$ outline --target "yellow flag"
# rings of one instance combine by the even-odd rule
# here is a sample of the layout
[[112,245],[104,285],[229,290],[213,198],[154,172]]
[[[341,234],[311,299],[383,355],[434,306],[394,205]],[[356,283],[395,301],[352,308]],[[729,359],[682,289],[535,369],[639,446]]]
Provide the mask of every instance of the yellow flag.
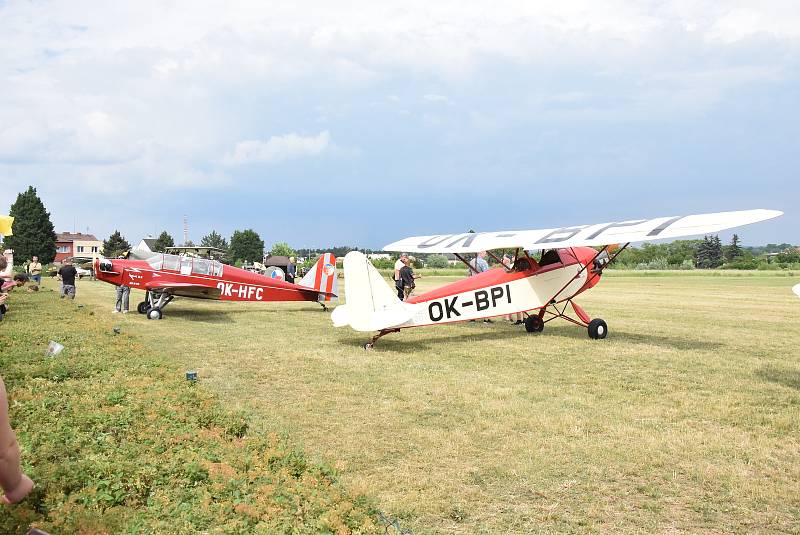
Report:
[[4,216],[0,215],[0,234],[7,236],[12,235],[12,226],[14,218],[10,216]]

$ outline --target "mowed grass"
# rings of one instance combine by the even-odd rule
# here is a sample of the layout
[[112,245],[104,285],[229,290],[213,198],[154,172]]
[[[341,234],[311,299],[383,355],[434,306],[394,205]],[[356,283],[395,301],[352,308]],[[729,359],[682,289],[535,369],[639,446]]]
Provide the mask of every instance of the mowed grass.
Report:
[[[590,341],[585,330],[557,320],[536,336],[502,321],[413,329],[383,338],[372,353],[361,348],[369,335],[331,327],[329,315],[314,304],[236,304],[179,299],[167,307],[163,321],[149,321],[135,312],[119,319],[121,327],[151,347],[172,356],[180,367],[198,370],[201,383],[216,391],[227,406],[249,412],[252,427],[286,432],[312,456],[339,460],[340,479],[351,491],[377,497],[380,508],[417,533],[571,532],[658,533],[800,532],[800,300],[790,292],[795,279],[774,273],[647,276],[616,271],[578,301],[592,317],[603,317],[610,326],[607,340]],[[113,308],[113,287],[97,282],[79,282],[78,299],[103,315]],[[456,279],[451,277],[420,278],[419,292]],[[132,293],[132,308],[144,294]]]

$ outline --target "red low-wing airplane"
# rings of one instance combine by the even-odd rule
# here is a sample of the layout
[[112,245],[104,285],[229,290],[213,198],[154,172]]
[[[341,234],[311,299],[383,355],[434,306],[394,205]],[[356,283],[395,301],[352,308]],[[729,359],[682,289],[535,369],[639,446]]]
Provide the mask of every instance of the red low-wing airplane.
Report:
[[[383,250],[425,253],[451,253],[468,265],[473,276],[401,302],[365,256],[355,250],[344,257],[345,288],[347,304],[336,307],[331,318],[336,327],[348,325],[358,332],[378,331],[364,347],[369,350],[384,335],[407,328],[481,319],[517,313],[525,313],[525,327],[528,332],[541,332],[548,321],[559,318],[587,328],[590,338],[601,339],[607,337],[608,327],[604,320],[590,317],[573,299],[599,282],[603,271],[630,242],[667,239],[716,232],[777,217],[783,212],[771,210],[749,210],[743,211],[649,219],[538,230],[450,234],[407,238],[385,246]],[[511,266],[478,272],[478,261],[467,262],[462,255],[498,249],[517,249]],[[542,250],[538,260],[528,254],[533,250]],[[615,252],[610,244],[625,244]],[[570,307],[575,317],[567,312]]]
[[317,301],[326,309],[325,303],[337,298],[338,286],[335,257],[329,253],[322,255],[315,265],[297,285],[224,264],[213,260],[167,254],[133,251],[137,258],[121,259],[95,259],[94,266],[97,279],[116,285],[122,285],[145,290],[145,300],[138,305],[137,312],[147,315],[148,319],[161,319],[164,307],[177,296],[183,297],[229,301]]

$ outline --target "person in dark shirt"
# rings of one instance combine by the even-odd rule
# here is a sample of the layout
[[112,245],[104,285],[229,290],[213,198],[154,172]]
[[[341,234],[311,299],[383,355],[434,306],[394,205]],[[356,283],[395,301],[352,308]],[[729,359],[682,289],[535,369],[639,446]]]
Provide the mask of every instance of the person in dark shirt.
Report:
[[419,277],[414,275],[412,267],[411,268],[412,262],[410,258],[406,257],[404,261],[404,265],[399,272],[402,283],[403,291],[403,300],[407,300],[408,298],[415,288],[415,279]]
[[295,257],[290,257],[287,265],[286,276],[286,281],[291,283],[295,283],[296,270]]
[[76,294],[75,279],[77,275],[77,271],[70,259],[66,259],[63,266],[59,269],[58,274],[61,280],[61,290],[60,297],[63,298],[67,295],[70,299],[74,299]]

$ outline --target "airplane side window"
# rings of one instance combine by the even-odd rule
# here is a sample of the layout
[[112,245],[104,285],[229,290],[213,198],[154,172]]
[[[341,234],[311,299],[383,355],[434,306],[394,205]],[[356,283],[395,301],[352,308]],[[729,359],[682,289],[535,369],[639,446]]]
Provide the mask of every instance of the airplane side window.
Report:
[[163,255],[159,254],[148,257],[146,260],[148,264],[153,270],[158,270],[162,269],[162,263]]
[[192,270],[192,257],[180,257],[180,262],[181,264],[180,271],[182,275],[190,275]]
[[554,264],[561,263],[561,260],[557,250],[551,249],[543,253],[539,263],[540,266],[544,266]]
[[222,276],[222,265],[221,263],[217,261],[213,261],[212,264],[212,269],[211,274],[214,276]]
[[193,265],[192,272],[195,274],[208,275],[210,271],[210,264],[208,260],[200,259],[195,259]]
[[518,272],[525,271],[530,269],[530,261],[526,258],[518,258],[514,265],[514,271]]
[[164,255],[163,269],[174,270],[179,270],[179,257],[172,255]]

